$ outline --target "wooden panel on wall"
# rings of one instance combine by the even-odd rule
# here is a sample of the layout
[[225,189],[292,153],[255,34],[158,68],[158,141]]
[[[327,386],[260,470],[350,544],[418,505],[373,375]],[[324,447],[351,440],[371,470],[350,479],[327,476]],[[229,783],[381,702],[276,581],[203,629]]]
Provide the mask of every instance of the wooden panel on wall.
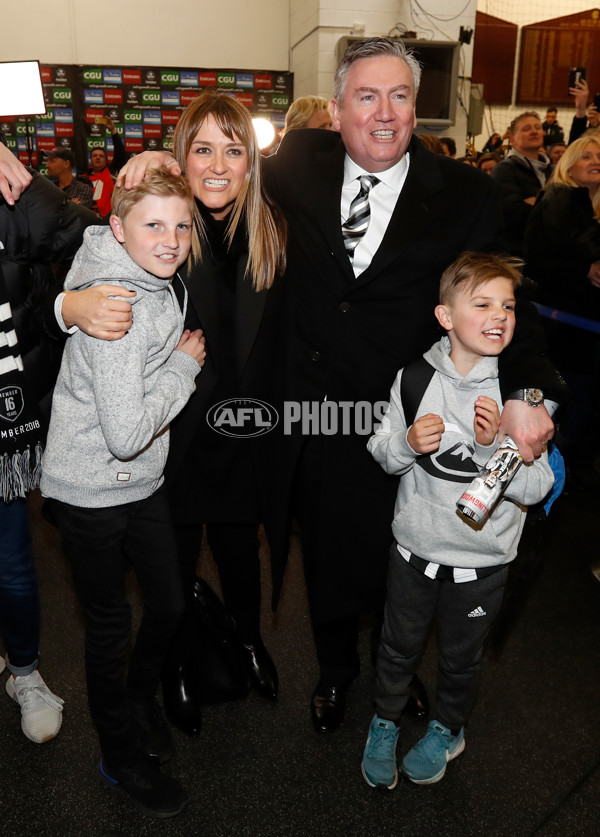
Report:
[[568,72],[570,66],[583,66],[587,68],[587,77],[591,92],[600,91],[600,9],[592,9],[588,11],[540,22],[522,28],[517,97],[517,104],[564,105],[573,105],[573,99],[568,93]]
[[476,15],[472,73],[472,83],[483,85],[483,98],[487,105],[511,105],[518,29],[517,25],[478,11]]

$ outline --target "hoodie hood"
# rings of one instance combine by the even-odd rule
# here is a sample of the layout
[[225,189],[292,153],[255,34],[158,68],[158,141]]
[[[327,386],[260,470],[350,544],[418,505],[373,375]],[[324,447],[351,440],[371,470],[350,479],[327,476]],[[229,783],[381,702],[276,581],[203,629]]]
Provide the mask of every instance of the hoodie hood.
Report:
[[470,390],[474,384],[484,385],[493,383],[498,376],[498,358],[493,356],[485,356],[472,368],[466,376],[462,376],[456,369],[450,357],[451,344],[448,336],[444,336],[424,354],[424,358],[444,377],[453,381],[459,386],[463,385]]
[[172,281],[157,277],[145,271],[131,259],[124,247],[118,242],[109,226],[90,226],[85,230],[81,247],[77,252],[64,284],[64,290],[81,290],[98,283],[123,284],[126,288],[134,290],[138,288],[149,291],[166,290]]

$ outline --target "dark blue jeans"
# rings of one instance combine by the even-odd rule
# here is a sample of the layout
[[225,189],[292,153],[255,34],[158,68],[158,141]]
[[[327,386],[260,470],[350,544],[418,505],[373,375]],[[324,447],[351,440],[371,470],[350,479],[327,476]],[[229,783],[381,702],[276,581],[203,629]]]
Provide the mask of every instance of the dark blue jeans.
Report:
[[27,504],[26,500],[17,500],[7,503],[0,499],[0,629],[4,642],[9,670],[15,675],[28,675],[37,667],[38,661],[40,630],[40,609],[37,583],[31,550],[31,540]]
[[[137,739],[132,717],[130,700],[145,701],[155,697],[163,661],[184,612],[183,594],[169,509],[163,491],[159,490],[147,499],[107,508],[80,508],[54,500],[48,501],[50,512],[61,533],[64,553],[71,565],[75,588],[85,616],[85,656],[88,697],[92,718],[98,731],[103,756],[112,764],[131,758],[137,752]],[[131,612],[126,589],[126,576],[130,568],[134,570],[143,598],[143,615],[128,666],[126,660],[131,638]]]

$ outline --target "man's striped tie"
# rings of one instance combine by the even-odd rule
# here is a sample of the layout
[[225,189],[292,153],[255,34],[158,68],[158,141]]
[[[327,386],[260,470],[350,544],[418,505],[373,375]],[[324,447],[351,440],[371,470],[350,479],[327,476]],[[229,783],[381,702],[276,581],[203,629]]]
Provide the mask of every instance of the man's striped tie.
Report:
[[378,178],[372,175],[363,175],[358,178],[360,182],[360,189],[357,196],[353,200],[350,206],[348,219],[342,227],[342,230],[346,252],[352,261],[355,249],[368,227],[370,219],[369,194],[372,188],[379,182]]

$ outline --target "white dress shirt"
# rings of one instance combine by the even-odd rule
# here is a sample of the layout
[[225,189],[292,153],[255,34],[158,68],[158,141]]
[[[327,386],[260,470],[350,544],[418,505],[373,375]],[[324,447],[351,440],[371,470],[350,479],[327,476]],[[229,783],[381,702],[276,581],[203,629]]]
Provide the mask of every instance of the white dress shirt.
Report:
[[355,276],[360,275],[370,264],[382,241],[407,175],[410,162],[409,154],[407,151],[399,162],[387,170],[375,173],[366,171],[359,166],[346,154],[344,165],[344,180],[341,195],[341,224],[343,225],[348,218],[351,202],[358,194],[360,188],[359,177],[365,174],[373,174],[380,181],[371,189],[369,197],[370,219],[368,229],[356,247],[352,263]]

